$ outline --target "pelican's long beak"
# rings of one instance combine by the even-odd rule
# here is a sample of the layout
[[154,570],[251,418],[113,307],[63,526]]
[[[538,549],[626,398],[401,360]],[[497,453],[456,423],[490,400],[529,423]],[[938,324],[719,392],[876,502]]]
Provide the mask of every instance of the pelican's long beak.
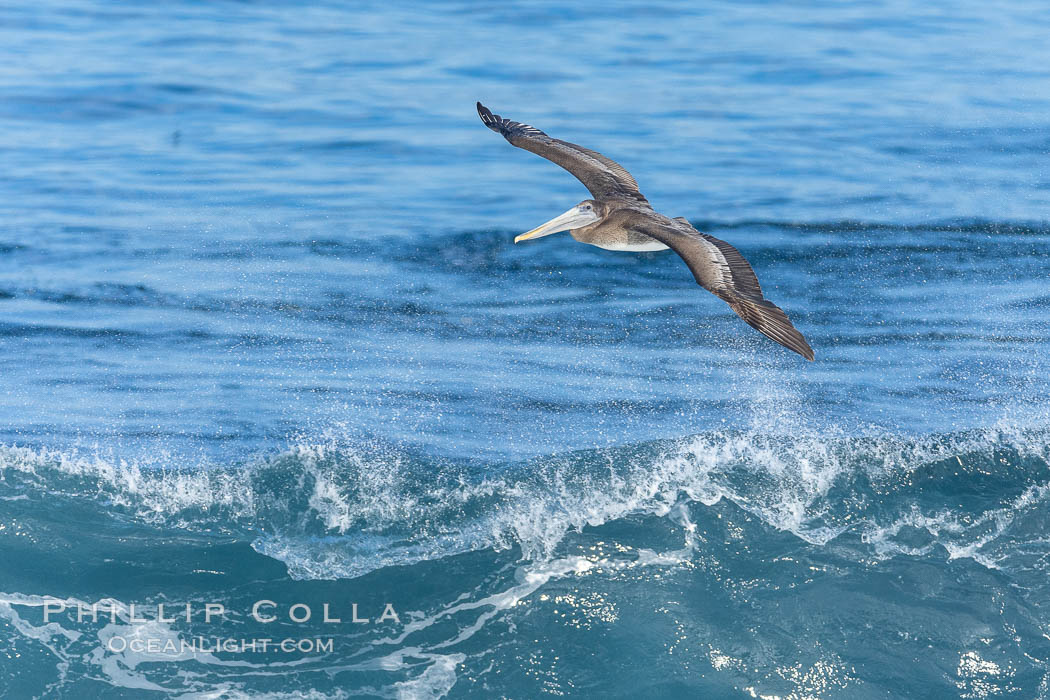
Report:
[[525,233],[519,235],[514,239],[514,243],[545,236],[562,231],[583,227],[595,222],[599,219],[592,209],[584,209],[580,206],[576,206],[559,216]]

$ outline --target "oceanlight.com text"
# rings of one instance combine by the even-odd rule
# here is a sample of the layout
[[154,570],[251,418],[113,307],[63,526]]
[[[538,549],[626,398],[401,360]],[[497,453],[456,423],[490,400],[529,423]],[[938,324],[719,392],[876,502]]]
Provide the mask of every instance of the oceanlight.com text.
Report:
[[323,653],[331,653],[334,648],[333,638],[287,638],[283,639],[265,638],[254,638],[248,639],[193,637],[185,639],[137,637],[128,638],[117,634],[106,641],[106,649],[113,653],[131,652],[137,654],[169,655],[179,657],[189,654],[238,653],[295,653],[300,654]]

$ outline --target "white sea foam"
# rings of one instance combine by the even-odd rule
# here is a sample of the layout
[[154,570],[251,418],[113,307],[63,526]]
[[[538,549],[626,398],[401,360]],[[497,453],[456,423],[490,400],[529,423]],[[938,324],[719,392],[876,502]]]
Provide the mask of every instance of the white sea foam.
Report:
[[396,683],[395,687],[399,700],[427,700],[443,698],[451,691],[457,680],[456,667],[466,659],[465,654],[451,654],[449,655],[430,655],[431,665],[419,676],[411,680]]
[[[1004,426],[952,436],[851,438],[828,432],[810,433],[790,424],[773,427],[798,429],[794,435],[722,431],[669,442],[546,459],[498,470],[478,479],[453,467],[417,463],[395,450],[360,449],[329,435],[319,442],[305,441],[272,458],[233,468],[160,469],[81,454],[0,447],[0,478],[15,491],[6,498],[40,498],[41,489],[131,512],[153,525],[191,529],[220,527],[250,536],[257,551],[286,563],[293,578],[351,578],[383,566],[408,564],[476,550],[518,548],[526,561],[554,558],[568,533],[633,516],[666,517],[682,526],[683,502],[712,506],[725,499],[773,527],[821,546],[851,529],[859,531],[878,557],[929,554],[928,545],[909,543],[899,537],[904,527],[928,532],[954,558],[970,557],[989,566],[996,563],[982,552],[1026,498],[1044,498],[1041,484],[1017,503],[980,516],[994,526],[982,535],[973,526],[960,535],[956,515],[907,504],[888,520],[877,514],[843,517],[841,499],[850,497],[850,484],[860,473],[873,482],[896,479],[936,463],[1007,449],[1028,458],[1047,461],[1050,444],[1044,431]],[[830,491],[844,488],[837,498]]]
[[[472,600],[467,595],[431,613],[415,612],[413,620],[405,625],[397,636],[378,639],[372,643],[377,647],[393,646],[397,649],[381,659],[385,669],[398,670],[406,668],[405,657],[428,660],[431,664],[420,676],[410,681],[396,684],[399,698],[439,698],[451,690],[456,681],[455,667],[466,658],[460,653],[446,654],[445,651],[470,639],[500,614],[526,603],[527,599],[552,580],[570,577],[591,575],[597,572],[619,571],[641,567],[676,567],[688,561],[693,547],[687,547],[682,550],[660,553],[642,549],[633,556],[604,557],[578,555],[525,564],[517,569],[514,584],[504,590],[484,595]],[[416,639],[422,639],[425,631],[449,619],[457,622],[457,632],[446,640],[406,646]]]
[[[1050,494],[1050,484],[1027,487],[1022,493],[999,508],[991,509],[977,515],[946,510],[925,514],[918,506],[914,506],[905,514],[884,525],[874,522],[868,524],[863,535],[865,541],[872,544],[879,558],[889,558],[898,555],[923,556],[941,547],[951,559],[969,558],[988,568],[997,569],[1009,553],[1002,551],[991,551],[996,543],[1020,517],[1044,504]],[[906,528],[924,531],[930,536],[929,541],[921,546],[909,545],[900,541],[897,536]]]

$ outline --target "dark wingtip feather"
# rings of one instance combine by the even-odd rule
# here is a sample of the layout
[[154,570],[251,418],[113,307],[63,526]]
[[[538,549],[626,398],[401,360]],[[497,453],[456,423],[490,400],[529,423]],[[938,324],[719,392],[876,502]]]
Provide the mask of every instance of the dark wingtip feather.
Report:
[[797,353],[809,361],[815,361],[815,354],[803,336],[791,323],[784,312],[774,304],[765,299],[759,300],[738,299],[730,302],[730,307],[746,322],[754,328],[776,342]]

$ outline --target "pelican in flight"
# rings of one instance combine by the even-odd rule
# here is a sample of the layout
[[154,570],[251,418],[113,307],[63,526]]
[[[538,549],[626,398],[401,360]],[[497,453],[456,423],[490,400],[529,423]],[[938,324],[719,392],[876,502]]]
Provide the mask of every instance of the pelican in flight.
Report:
[[638,252],[671,249],[685,261],[699,285],[721,298],[748,324],[771,339],[810,360],[814,359],[813,350],[779,307],[765,299],[754,271],[738,250],[722,240],[698,231],[683,217],[669,218],[654,211],[631,175],[619,164],[599,153],[568,142],[552,138],[534,127],[495,115],[478,101],[477,108],[483,124],[504,136],[511,145],[530,151],[559,165],[577,178],[593,196],[553,219],[515,238],[516,243],[568,230],[575,240],[609,250]]

